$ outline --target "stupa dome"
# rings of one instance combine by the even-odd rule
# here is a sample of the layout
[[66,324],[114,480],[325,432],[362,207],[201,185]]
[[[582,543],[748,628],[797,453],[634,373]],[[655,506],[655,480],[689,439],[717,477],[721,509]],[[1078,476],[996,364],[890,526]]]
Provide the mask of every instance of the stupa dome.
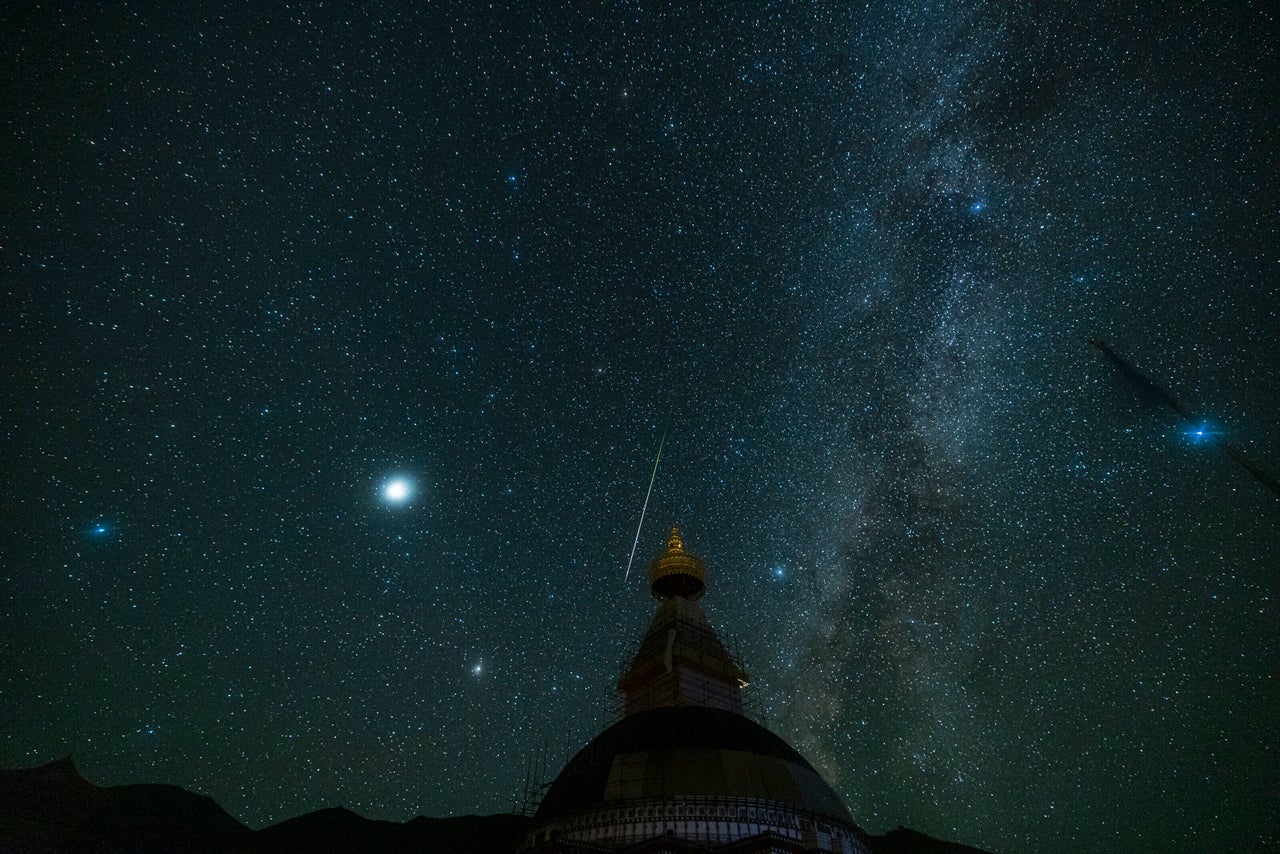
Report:
[[743,799],[773,802],[850,824],[854,822],[838,795],[797,751],[775,734],[743,715],[711,707],[686,706],[658,708],[627,716],[602,732],[573,757],[549,788],[535,815],[535,825],[635,801],[696,796],[714,799]]

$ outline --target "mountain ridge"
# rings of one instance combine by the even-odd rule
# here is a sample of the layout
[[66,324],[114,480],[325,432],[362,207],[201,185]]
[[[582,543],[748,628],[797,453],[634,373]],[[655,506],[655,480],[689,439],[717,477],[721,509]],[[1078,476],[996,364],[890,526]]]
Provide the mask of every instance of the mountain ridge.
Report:
[[[511,814],[438,818],[419,816],[403,823],[368,818],[341,806],[327,807],[254,831],[229,814],[215,800],[175,785],[147,783],[100,787],[85,779],[69,756],[37,767],[0,770],[0,851],[4,854],[201,854],[339,854],[417,852],[428,851],[438,854],[511,854],[531,824],[529,817]],[[905,827],[871,838],[875,854],[986,854],[983,850],[935,839]]]

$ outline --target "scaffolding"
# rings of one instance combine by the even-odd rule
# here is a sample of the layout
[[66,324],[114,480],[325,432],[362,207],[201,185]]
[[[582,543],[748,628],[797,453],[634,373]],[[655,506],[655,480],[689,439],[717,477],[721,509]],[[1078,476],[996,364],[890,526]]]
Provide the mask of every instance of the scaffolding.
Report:
[[[589,747],[589,743],[578,750],[573,750],[573,740],[567,739],[558,751],[544,743],[526,760],[523,787],[513,803],[513,813],[531,817],[537,811],[547,791],[561,771],[578,752]],[[757,694],[747,683],[734,687],[709,680],[701,684],[707,694],[702,697],[686,697],[686,705],[703,705],[727,709],[737,701],[739,707],[732,710],[767,729],[767,717]],[[730,636],[728,644],[722,644],[715,631],[701,632],[695,648],[705,649],[708,658],[720,663],[726,655],[737,672],[747,673],[737,637]],[[626,716],[627,703],[625,693],[617,689],[604,705],[602,730],[616,724]],[[640,653],[646,639],[642,638],[629,647],[617,670],[618,677],[615,684],[619,684]]]
[[764,714],[755,693],[749,690],[749,680],[737,639],[731,636],[728,646],[723,642],[698,605],[684,600],[663,602],[644,636],[631,646],[619,666],[617,683],[619,690],[606,706],[605,723],[614,724],[627,714],[651,708],[673,706],[707,706],[739,713],[765,726]]

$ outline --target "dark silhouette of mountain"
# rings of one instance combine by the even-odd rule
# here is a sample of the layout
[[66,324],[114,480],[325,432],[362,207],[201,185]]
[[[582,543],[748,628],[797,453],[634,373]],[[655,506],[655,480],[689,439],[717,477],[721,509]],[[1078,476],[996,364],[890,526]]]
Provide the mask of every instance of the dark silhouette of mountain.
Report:
[[[0,770],[0,854],[246,854],[397,854],[401,852],[431,852],[435,854],[511,854],[529,827],[530,818],[505,814],[482,817],[419,818],[403,823],[367,819],[341,807],[319,810],[254,832],[236,820],[211,799],[172,785],[129,785],[102,788],[83,779],[70,757],[30,769]],[[901,827],[870,839],[876,854],[987,854],[979,849],[939,840]]]
[[258,834],[272,852],[310,852],[317,854],[338,854],[348,852],[432,852],[436,854],[489,854],[512,854],[529,826],[529,819],[523,816],[498,814],[485,817],[469,816],[443,819],[419,817],[405,823],[397,823],[367,819],[341,807],[313,812],[261,830]]
[[872,836],[872,842],[875,854],[990,854],[983,850],[960,844],[936,839],[910,829],[901,826],[880,836]]
[[146,854],[153,852],[258,852],[264,850],[248,828],[230,816],[214,800],[171,785],[131,785],[101,788],[84,779],[68,757],[36,768],[0,771],[0,852],[87,852]]
[[443,819],[419,817],[405,823],[371,820],[340,807],[313,812],[255,832],[231,817],[213,800],[172,785],[128,785],[103,788],[86,781],[68,757],[36,768],[0,771],[0,854],[207,854],[268,854],[388,852],[433,852],[437,854],[511,854],[526,831],[529,819],[517,815],[471,816]]

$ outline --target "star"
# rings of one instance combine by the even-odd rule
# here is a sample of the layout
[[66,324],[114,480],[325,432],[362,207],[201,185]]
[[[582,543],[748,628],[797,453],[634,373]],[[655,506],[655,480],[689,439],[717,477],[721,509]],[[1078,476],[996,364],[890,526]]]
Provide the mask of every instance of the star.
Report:
[[1210,429],[1208,425],[1200,425],[1200,426],[1189,429],[1187,434],[1196,442],[1204,442],[1219,434],[1218,432]]
[[414,493],[414,483],[406,476],[395,476],[388,480],[382,488],[382,494],[385,501],[393,505],[403,505],[411,499]]

